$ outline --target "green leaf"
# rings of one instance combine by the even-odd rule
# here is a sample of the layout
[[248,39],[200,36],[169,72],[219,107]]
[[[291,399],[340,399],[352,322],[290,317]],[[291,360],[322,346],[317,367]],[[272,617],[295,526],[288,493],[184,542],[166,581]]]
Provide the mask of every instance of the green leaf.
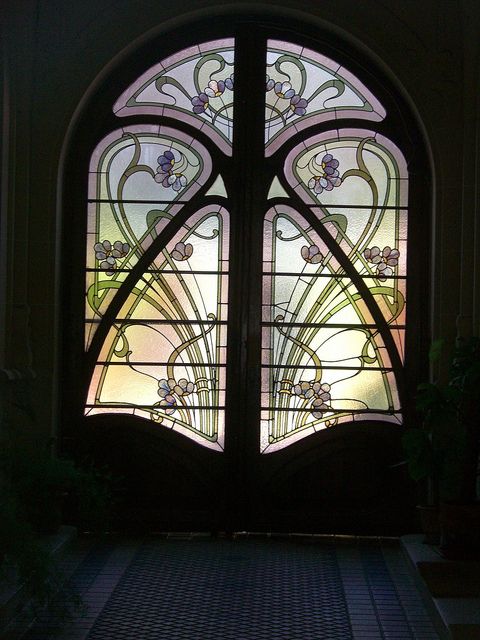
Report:
[[436,362],[440,359],[442,352],[444,346],[445,340],[441,338],[434,341],[432,343],[429,350],[429,359],[432,363]]
[[332,214],[327,216],[322,219],[322,224],[329,222],[334,223],[344,234],[346,231],[348,222],[346,217],[341,214]]
[[406,457],[409,473],[414,481],[419,481],[433,474],[434,470],[434,458],[431,443],[427,433],[421,429],[407,429],[402,437],[402,444]]
[[155,226],[159,219],[163,218],[172,219],[172,215],[167,212],[160,210],[153,209],[147,213],[146,218],[147,228],[151,229]]

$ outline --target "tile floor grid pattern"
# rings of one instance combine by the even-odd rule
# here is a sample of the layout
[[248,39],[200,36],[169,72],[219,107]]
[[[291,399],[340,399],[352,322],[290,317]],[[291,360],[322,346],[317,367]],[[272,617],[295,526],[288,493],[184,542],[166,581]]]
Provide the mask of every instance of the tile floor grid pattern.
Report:
[[[104,564],[100,567],[96,546],[80,565],[73,578],[81,588],[88,613],[68,626],[57,640],[324,640],[439,640],[399,547],[387,547],[354,545],[312,544],[262,540],[170,540],[151,538],[142,543],[138,541],[111,542]],[[37,625],[24,640],[50,640],[49,627]],[[89,580],[96,571],[97,579]]]
[[414,640],[414,636],[405,614],[404,610],[398,599],[398,595],[395,586],[392,581],[382,554],[381,550],[371,548],[361,552],[360,556],[363,570],[371,599],[379,625],[382,638],[400,638],[404,640]]
[[418,597],[418,593],[414,578],[411,573],[408,567],[402,552],[398,549],[383,548],[382,552],[385,562],[395,588],[398,599],[403,609],[408,622],[413,632],[413,637],[417,640],[437,640],[439,636],[422,599]]
[[334,548],[252,541],[166,542],[147,542],[140,550],[90,632],[88,640],[130,639],[151,640],[350,640],[352,636]]
[[[81,614],[76,613],[72,604],[74,597],[79,598],[83,605],[84,597],[91,585],[95,583],[103,571],[106,563],[115,548],[113,543],[105,541],[90,541],[84,538],[77,541],[71,550],[65,556],[59,565],[59,569],[67,578],[56,599],[51,611],[43,610],[22,637],[22,640],[48,640],[51,636],[56,638],[66,624],[63,611],[65,603],[71,616],[74,617],[76,624],[83,624],[79,621],[86,616],[82,606]],[[79,560],[74,571],[69,573],[68,567],[74,563],[75,559]]]

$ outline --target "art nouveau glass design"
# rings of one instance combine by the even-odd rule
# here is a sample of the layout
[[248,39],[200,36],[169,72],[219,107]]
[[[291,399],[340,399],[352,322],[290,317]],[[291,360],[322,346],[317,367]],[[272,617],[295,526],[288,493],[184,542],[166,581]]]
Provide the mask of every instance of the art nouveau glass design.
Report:
[[294,207],[282,204],[271,207],[265,219],[263,308],[262,405],[261,446],[263,452],[274,451],[319,430],[344,422],[378,419],[399,424],[402,420],[396,375],[401,368],[404,359],[406,250],[407,216],[402,204],[406,201],[406,167],[400,152],[387,140],[368,131],[340,131],[311,138],[291,151],[285,163],[285,175],[290,186],[318,224],[312,225]]
[[128,116],[140,114],[171,117],[183,121],[194,127],[203,131],[228,155],[232,154],[233,124],[234,56],[234,38],[213,41],[185,49],[161,61],[139,77],[119,98],[114,106],[114,111],[117,116]]
[[206,446],[223,449],[225,385],[228,252],[228,213],[220,207],[206,207],[188,220],[133,285],[106,337],[92,378],[86,410],[87,415],[117,412],[134,414],[179,431]]
[[265,130],[266,156],[271,155],[293,134],[315,124],[328,120],[334,120],[347,117],[375,121],[383,120],[386,114],[384,108],[363,83],[341,65],[316,52],[298,45],[282,41],[268,40],[267,47],[266,86],[266,111]]
[[[314,51],[288,42],[267,40],[265,88],[261,79],[244,100],[265,101],[264,152],[262,145],[263,116],[256,123],[260,146],[238,146],[241,158],[233,157],[234,38],[225,38],[185,49],[152,66],[122,93],[112,111],[127,124],[106,136],[93,152],[90,162],[86,254],[85,347],[92,369],[85,414],[120,413],[141,417],[160,429],[172,429],[206,447],[223,452],[227,429],[224,416],[229,394],[246,386],[227,379],[228,292],[241,302],[251,300],[240,273],[229,282],[229,228],[241,228],[238,219],[264,215],[263,264],[243,239],[235,235],[236,263],[262,281],[261,327],[258,323],[258,308],[251,310],[247,324],[262,335],[262,353],[247,358],[261,369],[261,389],[249,389],[247,403],[260,403],[260,451],[272,453],[318,431],[345,423],[375,420],[402,424],[402,373],[405,355],[408,172],[401,151],[373,128],[388,116],[385,109],[368,88],[345,67]],[[253,162],[260,175],[268,176],[267,201],[253,201],[250,185],[238,168]],[[143,115],[149,124],[131,124],[130,116]],[[229,370],[243,376],[239,362],[229,363]],[[344,119],[357,122],[356,128],[341,127]],[[235,416],[245,429],[259,429]],[[236,69],[245,81],[250,69]],[[249,119],[248,108],[234,118]]]
[[91,381],[86,408],[86,415],[98,413],[128,413],[140,416],[181,432],[209,447],[222,449],[223,445],[223,414],[225,387],[226,312],[228,265],[228,214],[220,205],[204,207],[188,219],[150,263],[144,264],[138,277],[133,278],[132,272],[161,233],[182,210],[186,201],[197,192],[210,174],[211,164],[206,150],[180,132],[161,127],[137,126],[113,133],[101,143],[92,157],[90,180],[90,209],[87,240],[86,309],[86,349],[90,347],[95,333],[121,292],[126,299],[120,303],[102,345]]
[[87,279],[87,320],[86,345],[87,349],[98,324],[128,274],[160,232],[182,207],[184,203],[200,189],[211,172],[211,160],[205,148],[178,131],[163,127],[145,125],[128,127],[112,133],[100,143],[92,156],[89,179],[89,207],[86,251]]

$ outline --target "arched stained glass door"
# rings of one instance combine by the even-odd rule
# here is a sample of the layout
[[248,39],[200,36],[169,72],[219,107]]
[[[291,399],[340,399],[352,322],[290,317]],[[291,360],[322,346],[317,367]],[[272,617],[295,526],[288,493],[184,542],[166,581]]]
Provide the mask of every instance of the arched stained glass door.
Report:
[[161,434],[170,431],[194,452],[207,449],[219,460],[232,505],[245,505],[267,476],[257,470],[281,454],[283,463],[297,452],[321,447],[320,433],[379,423],[395,430],[403,423],[406,314],[408,175],[405,159],[396,142],[389,135],[389,114],[380,99],[344,65],[292,39],[272,39],[248,27],[227,38],[201,42],[166,56],[128,85],[111,107],[117,123],[98,143],[90,158],[86,254],[85,357],[88,382],[85,417],[125,415]]

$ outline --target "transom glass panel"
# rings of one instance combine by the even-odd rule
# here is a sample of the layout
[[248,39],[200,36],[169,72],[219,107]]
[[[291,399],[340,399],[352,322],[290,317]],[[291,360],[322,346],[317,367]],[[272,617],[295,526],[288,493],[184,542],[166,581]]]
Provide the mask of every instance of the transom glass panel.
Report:
[[115,115],[126,117],[139,114],[171,117],[183,121],[206,132],[220,149],[230,156],[232,151],[233,129],[234,52],[234,38],[229,38],[205,43],[185,49],[159,62],[146,72],[120,96],[114,106]]

